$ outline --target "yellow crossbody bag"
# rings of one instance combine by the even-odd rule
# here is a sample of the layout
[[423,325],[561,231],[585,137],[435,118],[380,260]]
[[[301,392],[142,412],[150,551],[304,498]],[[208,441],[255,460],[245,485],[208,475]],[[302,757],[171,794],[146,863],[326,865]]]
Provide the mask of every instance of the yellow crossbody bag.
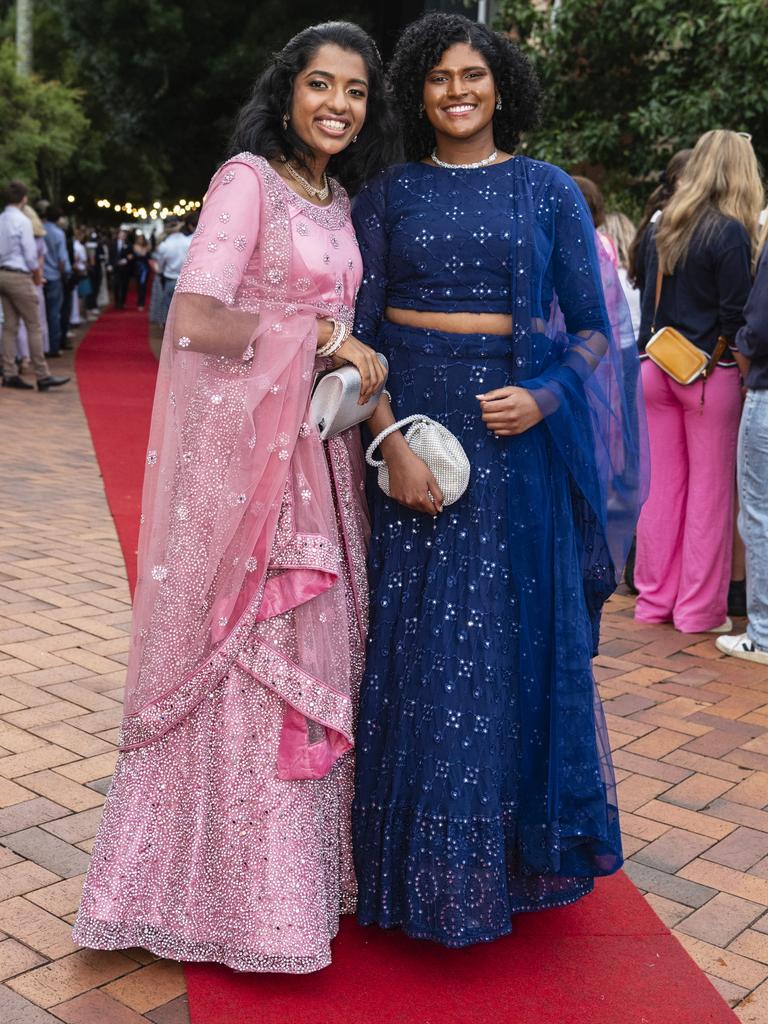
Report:
[[689,385],[702,377],[706,378],[722,356],[728,344],[727,339],[720,335],[712,356],[695,345],[676,329],[668,326],[656,330],[655,324],[661,293],[663,275],[660,269],[657,273],[654,316],[651,337],[645,347],[646,354],[656,365],[680,385]]

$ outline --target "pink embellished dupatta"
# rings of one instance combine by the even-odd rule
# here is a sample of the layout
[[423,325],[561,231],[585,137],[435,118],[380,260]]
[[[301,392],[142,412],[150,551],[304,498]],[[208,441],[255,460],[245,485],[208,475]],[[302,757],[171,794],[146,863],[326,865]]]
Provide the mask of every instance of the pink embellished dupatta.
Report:
[[[334,308],[318,300],[300,266],[290,228],[287,187],[264,159],[241,153],[214,175],[171,307],[164,337],[147,458],[131,653],[127,678],[122,750],[151,744],[177,725],[214,691],[235,664],[280,695],[286,706],[277,769],[285,779],[321,778],[352,745],[352,684],[364,639],[367,596],[364,565],[367,522],[362,493],[363,469],[359,446],[337,437],[325,447],[306,420],[315,367],[317,315],[350,317],[355,295],[342,294]],[[275,633],[256,626],[285,614],[293,617],[291,649],[286,651]],[[338,217],[340,229],[351,230],[347,197],[337,185],[329,215]]]

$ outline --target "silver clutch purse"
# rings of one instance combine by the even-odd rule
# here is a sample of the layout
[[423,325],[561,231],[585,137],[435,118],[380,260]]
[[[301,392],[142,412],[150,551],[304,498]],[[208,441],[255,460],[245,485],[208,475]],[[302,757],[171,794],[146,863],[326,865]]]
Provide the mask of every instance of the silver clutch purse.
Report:
[[456,502],[466,491],[470,477],[470,463],[460,442],[450,431],[441,424],[424,415],[416,414],[399,421],[380,433],[366,451],[366,462],[378,471],[378,483],[383,492],[389,496],[389,474],[386,461],[373,459],[373,453],[387,436],[406,425],[410,425],[404,436],[409,447],[428,467],[434,476],[443,494],[445,506]]
[[[326,440],[370,418],[377,406],[380,396],[384,389],[384,385],[363,405],[357,404],[360,395],[361,379],[360,374],[356,367],[348,364],[322,374],[318,379],[314,388],[310,404],[310,420],[317,430],[322,441]],[[388,372],[388,362],[382,353],[375,353],[385,368]]]

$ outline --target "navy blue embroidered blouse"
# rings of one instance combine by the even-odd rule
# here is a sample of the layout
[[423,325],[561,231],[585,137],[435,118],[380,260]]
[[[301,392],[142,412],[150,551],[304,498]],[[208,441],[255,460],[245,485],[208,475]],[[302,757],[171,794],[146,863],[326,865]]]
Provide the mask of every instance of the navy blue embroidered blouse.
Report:
[[[471,174],[450,171],[422,164],[409,164],[388,175],[385,205],[387,222],[385,228],[389,241],[387,265],[387,303],[398,308],[425,310],[510,313],[510,285],[511,190],[504,163]],[[499,207],[510,206],[510,217],[499,218]],[[371,191],[361,196],[361,205],[371,201]],[[444,187],[447,176],[453,179],[448,189]]]
[[[454,171],[420,163],[409,163],[383,171],[362,190],[354,202],[353,214],[364,264],[364,278],[356,313],[355,334],[372,345],[386,306],[423,311],[495,313],[512,313],[512,281],[515,265],[525,263],[511,250],[522,243],[522,233],[515,224],[523,215],[516,205],[516,180],[523,174],[532,187],[533,245],[535,256],[530,265],[525,313],[548,320],[554,292],[558,292],[568,331],[606,330],[605,312],[594,289],[589,258],[594,241],[577,237],[582,227],[581,196],[573,182],[559,167],[522,157],[516,157],[483,169]],[[571,229],[567,246],[564,242],[562,225],[567,221]],[[560,243],[559,251],[554,251],[556,238]]]

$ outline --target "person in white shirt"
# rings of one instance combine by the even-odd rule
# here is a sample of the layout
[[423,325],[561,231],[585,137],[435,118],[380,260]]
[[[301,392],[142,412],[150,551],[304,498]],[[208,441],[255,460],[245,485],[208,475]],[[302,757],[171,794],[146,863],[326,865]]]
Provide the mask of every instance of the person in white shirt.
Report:
[[[28,204],[21,209],[25,216],[30,220],[37,249],[40,273],[33,276],[38,301],[39,313],[39,320],[42,336],[43,352],[47,354],[49,350],[49,344],[46,309],[43,282],[43,271],[46,248],[45,243],[45,229],[39,216],[32,206]],[[20,320],[17,341],[17,364],[21,358],[24,369],[31,365],[27,330],[23,320]]]
[[191,236],[183,231],[183,221],[173,218],[165,222],[165,237],[153,254],[153,265],[156,275],[157,288],[153,293],[153,299],[150,311],[150,319],[155,324],[165,324],[180,272],[191,242]]
[[82,229],[78,229],[75,233],[73,239],[73,270],[77,278],[77,284],[72,290],[69,326],[78,326],[82,323],[81,306],[80,300],[88,293],[84,290],[90,286],[88,275],[88,260],[87,251],[82,239],[84,233]]
[[45,360],[39,314],[38,296],[34,285],[40,283],[39,257],[31,223],[21,210],[27,203],[27,187],[19,181],[12,181],[7,188],[7,204],[0,218],[0,295],[4,316],[2,334],[3,386],[20,389],[32,389],[32,385],[24,381],[18,371],[16,363],[16,345],[19,321],[23,321],[27,329],[30,357],[37,380],[37,390],[44,391],[66,383],[70,378],[52,376]]
[[184,233],[182,220],[171,219],[165,223],[165,236],[152,255],[152,263],[155,274],[150,312],[150,321],[164,326],[167,319],[170,303],[173,296],[181,269],[187,255],[191,241],[191,236]]

